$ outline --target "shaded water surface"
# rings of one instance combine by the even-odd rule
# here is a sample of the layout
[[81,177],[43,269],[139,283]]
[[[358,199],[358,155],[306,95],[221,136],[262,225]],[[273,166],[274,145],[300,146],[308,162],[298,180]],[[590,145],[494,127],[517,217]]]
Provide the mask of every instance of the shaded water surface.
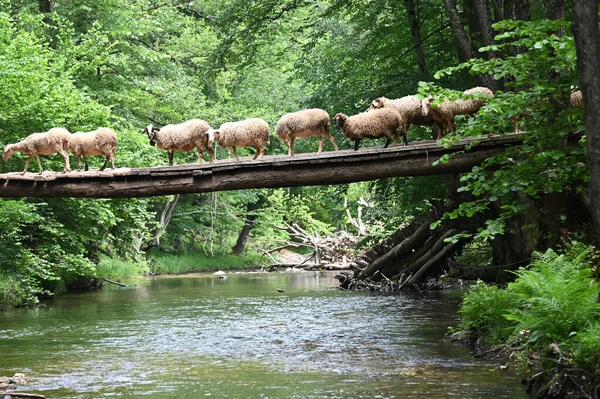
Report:
[[107,287],[99,292],[63,295],[46,303],[48,308],[10,310],[0,313],[0,376],[22,371],[31,378],[30,385],[22,389],[59,399],[124,397],[181,398],[407,398],[527,398],[512,372],[500,370],[498,363],[471,358],[466,348],[443,340],[447,327],[455,324],[459,294],[446,292],[387,296],[342,291],[332,288],[336,283],[329,274],[322,276],[312,273],[279,273],[275,274],[234,274],[221,281],[210,275],[134,280],[129,288]]

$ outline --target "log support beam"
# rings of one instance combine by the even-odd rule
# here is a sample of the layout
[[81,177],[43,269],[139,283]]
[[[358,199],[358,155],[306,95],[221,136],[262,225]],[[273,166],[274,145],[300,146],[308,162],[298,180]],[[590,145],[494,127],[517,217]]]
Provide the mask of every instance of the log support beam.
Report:
[[[205,163],[145,168],[123,168],[112,170],[63,173],[54,172],[34,173],[10,173],[0,174],[0,197],[8,198],[29,197],[67,197],[128,198],[260,188],[273,188],[339,184],[395,177],[449,174],[469,171],[474,166],[479,165],[486,159],[504,152],[507,146],[521,144],[523,134],[509,134],[501,136],[479,139],[476,145],[469,139],[459,141],[447,149],[431,141],[412,143],[408,146],[395,145],[384,149],[380,147],[363,148],[358,151],[347,150],[317,154],[298,154],[293,157],[281,156],[268,156],[260,160],[243,159],[239,161],[220,160],[212,164]],[[451,153],[455,154],[448,163],[433,164],[443,156]]]

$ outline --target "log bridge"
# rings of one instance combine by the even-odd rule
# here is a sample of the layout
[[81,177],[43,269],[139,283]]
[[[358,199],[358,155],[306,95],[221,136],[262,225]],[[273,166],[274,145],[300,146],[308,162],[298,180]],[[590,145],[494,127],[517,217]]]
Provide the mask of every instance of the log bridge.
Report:
[[[463,139],[446,148],[431,141],[412,142],[409,146],[392,145],[385,149],[380,146],[335,152],[297,154],[293,157],[283,156],[266,156],[260,160],[219,160],[214,163],[190,164],[141,168],[120,168],[102,171],[95,170],[89,171],[26,173],[17,172],[0,174],[0,198],[35,197],[135,198],[176,194],[197,193],[258,188],[273,188],[340,184],[396,177],[448,174],[465,172],[490,157],[504,152],[507,147],[521,143],[523,132],[477,139]],[[434,163],[446,154],[455,154],[448,163]]]

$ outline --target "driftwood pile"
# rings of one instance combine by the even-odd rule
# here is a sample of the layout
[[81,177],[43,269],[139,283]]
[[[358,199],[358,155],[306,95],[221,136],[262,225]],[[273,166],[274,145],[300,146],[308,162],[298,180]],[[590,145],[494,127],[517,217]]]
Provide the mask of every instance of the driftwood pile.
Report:
[[[338,270],[347,268],[347,259],[351,257],[353,249],[358,244],[358,237],[352,235],[344,231],[338,231],[333,235],[322,238],[316,231],[307,231],[297,224],[293,224],[285,223],[285,226],[274,226],[277,228],[287,231],[290,236],[290,241],[285,241],[279,246],[268,251],[261,251],[270,259],[271,264],[267,265],[269,270],[291,267],[309,270],[321,269],[330,270]],[[271,254],[279,252],[288,248],[311,248],[310,254],[304,257],[302,262],[288,263],[279,263]]]
[[350,262],[350,270],[342,271],[335,276],[340,282],[342,288],[353,290],[398,291],[404,289],[423,289],[431,286],[431,277],[444,275],[447,268],[447,262],[460,252],[467,240],[461,238],[456,240],[450,238],[468,232],[460,229],[443,226],[432,229],[431,224],[439,219],[443,213],[447,210],[443,203],[438,203],[428,212],[413,222],[400,228],[384,241],[372,247],[361,256]]

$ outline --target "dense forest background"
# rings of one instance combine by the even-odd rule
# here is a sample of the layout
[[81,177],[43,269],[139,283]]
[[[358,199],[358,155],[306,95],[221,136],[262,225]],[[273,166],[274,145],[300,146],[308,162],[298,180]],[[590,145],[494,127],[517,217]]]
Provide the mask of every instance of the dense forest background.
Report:
[[[584,128],[583,110],[568,108],[569,93],[579,88],[575,42],[570,29],[572,3],[559,0],[406,0],[402,2],[349,0],[230,0],[224,1],[142,0],[0,0],[0,145],[16,142],[30,134],[61,125],[74,133],[108,125],[118,133],[117,167],[137,167],[167,164],[167,154],[149,145],[141,130],[149,124],[162,125],[199,117],[215,127],[225,122],[260,116],[273,128],[283,113],[314,107],[350,114],[365,111],[376,96],[395,98],[415,94],[451,98],[466,89],[485,84],[497,93],[475,119],[460,119],[458,132],[444,140],[512,131],[514,116],[521,115],[519,128],[540,133],[511,152],[487,162],[492,169],[476,168],[451,185],[446,177],[392,179],[346,185],[232,192],[137,199],[0,199],[0,302],[17,305],[35,302],[38,295],[64,291],[77,282],[104,273],[101,267],[119,262],[136,265],[138,271],[153,270],[147,254],[157,251],[180,254],[196,251],[212,256],[235,253],[253,254],[279,246],[290,239],[289,232],[279,227],[292,222],[323,237],[344,229],[358,235],[347,215],[357,215],[359,206],[364,225],[363,248],[386,236],[437,202],[463,194],[460,207],[445,216],[449,220],[467,217],[476,220],[471,234],[479,263],[493,262],[494,252],[506,254],[502,262],[523,261],[534,250],[560,245],[571,239],[590,241],[592,228],[585,200],[589,175],[585,135],[568,141],[571,134]],[[20,170],[25,157],[15,156],[0,165],[1,172]],[[319,142],[315,139],[297,140],[296,153],[316,151]],[[413,126],[408,141],[431,139],[431,129]],[[287,147],[274,136],[266,153],[286,155]],[[48,169],[61,170],[62,160],[56,155],[43,160]],[[175,163],[194,163],[194,153],[175,153]],[[333,133],[341,149],[353,147],[338,131]],[[217,159],[226,158],[226,151],[217,149]],[[89,160],[96,169],[103,159]],[[366,139],[362,146],[382,144]]]

